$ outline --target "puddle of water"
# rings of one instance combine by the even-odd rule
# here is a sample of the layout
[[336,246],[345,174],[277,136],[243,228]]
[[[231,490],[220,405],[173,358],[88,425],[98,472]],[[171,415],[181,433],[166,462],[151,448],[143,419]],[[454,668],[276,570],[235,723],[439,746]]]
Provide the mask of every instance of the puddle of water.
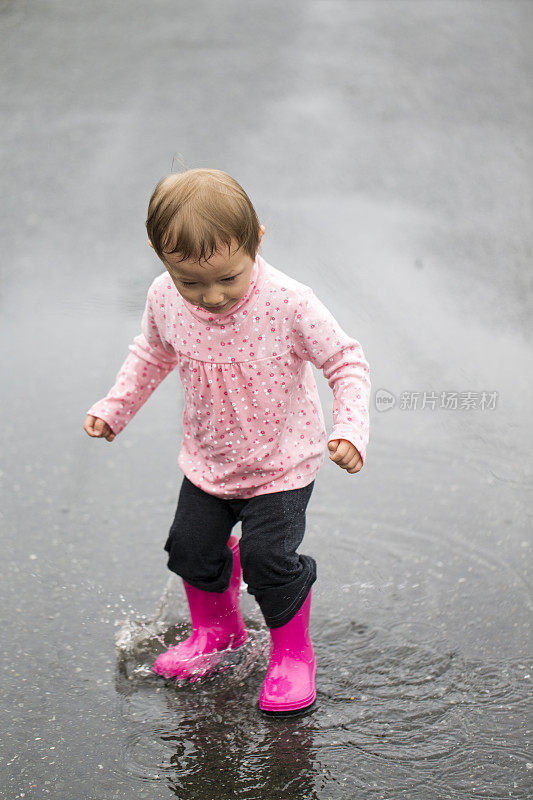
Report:
[[532,766],[525,741],[527,703],[533,664],[524,659],[468,660],[440,638],[438,626],[399,619],[385,628],[338,614],[314,626],[313,639],[317,661],[317,705],[298,718],[266,719],[256,708],[260,688],[268,663],[269,632],[258,618],[244,617],[251,637],[240,650],[227,652],[218,670],[196,682],[165,680],[151,673],[152,661],[165,646],[186,637],[191,630],[176,579],[170,576],[157,613],[149,620],[122,622],[116,636],[117,656],[115,687],[121,699],[121,716],[126,725],[121,768],[116,774],[117,785],[126,780],[138,787],[140,798],[165,789],[178,798],[236,797],[251,800],[342,799],[371,796],[383,800],[454,800],[475,798],[526,798]]

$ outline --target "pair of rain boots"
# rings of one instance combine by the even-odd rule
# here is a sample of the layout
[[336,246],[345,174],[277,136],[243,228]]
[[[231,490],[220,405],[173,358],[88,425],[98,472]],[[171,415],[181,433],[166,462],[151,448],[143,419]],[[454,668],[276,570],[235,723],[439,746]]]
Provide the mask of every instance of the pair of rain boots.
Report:
[[[228,589],[224,593],[206,592],[183,581],[191,615],[192,633],[190,637],[159,655],[153,666],[153,670],[162,677],[195,680],[210,673],[223,657],[223,651],[229,649],[235,650],[244,644],[248,637],[239,605],[239,594],[242,574],[239,553],[239,540],[233,534],[227,542],[233,553],[233,570]],[[309,635],[309,622],[311,595],[310,590],[302,607],[289,622],[279,628],[270,628],[270,654],[269,665],[259,698],[259,709],[268,714],[289,714],[299,712],[311,706],[316,698],[315,682],[316,664],[313,648]]]

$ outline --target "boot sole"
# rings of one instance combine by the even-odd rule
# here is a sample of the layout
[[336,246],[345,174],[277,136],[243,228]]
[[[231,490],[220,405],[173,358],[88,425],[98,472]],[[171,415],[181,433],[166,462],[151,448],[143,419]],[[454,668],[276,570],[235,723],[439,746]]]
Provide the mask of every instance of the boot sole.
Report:
[[[273,715],[289,714],[290,715],[304,711],[311,707],[316,701],[316,688],[313,686],[313,691],[306,697],[299,701],[288,702],[284,704],[282,702],[278,705],[272,704],[267,701],[266,705],[261,705],[261,699],[258,700],[258,707],[262,712]],[[314,673],[316,676],[316,666]]]
[[273,717],[293,717],[302,714],[316,705],[316,693],[313,699],[309,704],[292,709],[288,708],[275,710],[267,708],[262,708],[258,701],[257,707],[265,715]]

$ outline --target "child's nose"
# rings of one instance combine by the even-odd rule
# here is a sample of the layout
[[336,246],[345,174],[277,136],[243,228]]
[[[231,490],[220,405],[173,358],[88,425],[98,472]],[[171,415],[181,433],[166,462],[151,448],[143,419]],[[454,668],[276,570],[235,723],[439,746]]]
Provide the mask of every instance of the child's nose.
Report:
[[225,300],[222,294],[219,293],[214,295],[207,295],[203,297],[203,301],[205,305],[214,306],[221,304]]

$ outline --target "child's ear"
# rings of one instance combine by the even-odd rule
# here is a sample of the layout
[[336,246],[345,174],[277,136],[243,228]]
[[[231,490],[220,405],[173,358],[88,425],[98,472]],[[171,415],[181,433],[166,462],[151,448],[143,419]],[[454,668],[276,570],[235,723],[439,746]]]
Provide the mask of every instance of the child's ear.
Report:
[[148,239],[148,243],[151,248],[153,249],[153,244],[152,244],[150,239]]

